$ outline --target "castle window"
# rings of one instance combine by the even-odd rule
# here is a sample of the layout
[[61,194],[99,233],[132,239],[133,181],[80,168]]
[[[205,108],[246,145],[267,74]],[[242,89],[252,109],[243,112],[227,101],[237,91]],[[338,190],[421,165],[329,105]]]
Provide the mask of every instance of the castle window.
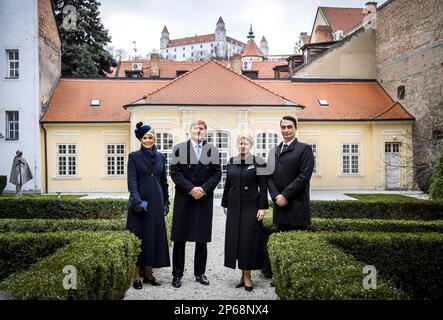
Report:
[[405,87],[404,85],[397,87],[397,99],[399,100],[403,100],[405,97]]
[[5,78],[8,79],[19,79],[19,51],[18,49],[15,49],[11,50],[6,50],[6,61],[7,59],[6,73]]

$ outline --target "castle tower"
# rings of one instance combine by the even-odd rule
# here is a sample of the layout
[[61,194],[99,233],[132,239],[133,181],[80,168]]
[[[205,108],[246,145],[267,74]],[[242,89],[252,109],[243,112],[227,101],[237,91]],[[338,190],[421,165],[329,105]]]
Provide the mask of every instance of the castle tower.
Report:
[[226,33],[225,24],[221,16],[220,16],[216,24],[215,37],[215,41],[221,41],[225,42],[226,40]]
[[170,41],[168,29],[167,29],[166,25],[165,25],[161,33],[160,46],[161,49],[163,49],[167,47]]
[[268,44],[264,36],[263,36],[260,43],[260,48],[261,52],[266,56],[269,55],[269,51]]

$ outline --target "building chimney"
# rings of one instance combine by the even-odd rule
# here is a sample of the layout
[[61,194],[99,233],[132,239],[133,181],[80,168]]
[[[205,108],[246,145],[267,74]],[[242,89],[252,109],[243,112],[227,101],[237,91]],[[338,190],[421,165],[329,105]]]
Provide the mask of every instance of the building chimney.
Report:
[[365,8],[363,9],[363,13],[375,13],[377,8],[377,2],[368,2],[365,4]]
[[159,53],[151,53],[150,60],[151,60],[150,69],[150,77],[155,78],[159,78],[160,76],[160,57]]
[[316,43],[333,41],[333,39],[332,30],[330,26],[322,25],[318,25],[315,30],[315,41]]
[[238,74],[242,74],[242,66],[241,55],[237,53],[233,55],[230,62],[230,66],[233,71]]

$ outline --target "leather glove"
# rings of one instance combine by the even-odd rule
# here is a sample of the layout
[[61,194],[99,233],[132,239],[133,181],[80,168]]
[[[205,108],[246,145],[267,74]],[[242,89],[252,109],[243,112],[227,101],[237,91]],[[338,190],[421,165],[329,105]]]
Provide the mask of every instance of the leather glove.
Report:
[[135,204],[132,208],[135,212],[139,213],[144,211],[144,209],[139,205],[141,204]]

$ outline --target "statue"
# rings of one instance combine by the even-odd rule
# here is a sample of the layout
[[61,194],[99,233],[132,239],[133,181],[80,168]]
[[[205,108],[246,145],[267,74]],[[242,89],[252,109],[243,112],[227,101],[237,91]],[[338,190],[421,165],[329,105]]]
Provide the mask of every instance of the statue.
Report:
[[9,182],[16,185],[16,195],[21,197],[22,193],[21,189],[23,185],[27,182],[33,179],[33,176],[28,164],[27,164],[26,160],[22,157],[23,155],[22,151],[18,150],[14,158],[13,163],[11,170],[10,178]]

